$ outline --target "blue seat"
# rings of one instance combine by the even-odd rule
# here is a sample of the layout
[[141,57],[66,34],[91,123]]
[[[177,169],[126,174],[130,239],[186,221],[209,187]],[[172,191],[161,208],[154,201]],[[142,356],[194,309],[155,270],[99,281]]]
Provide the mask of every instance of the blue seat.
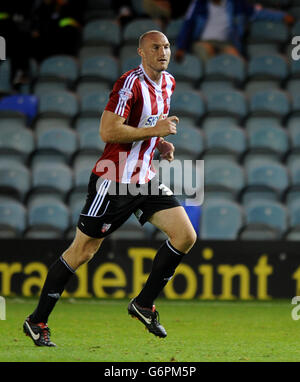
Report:
[[83,80],[83,81],[78,82],[76,90],[76,92],[80,98],[84,95],[89,93],[96,92],[107,92],[111,90],[110,86],[107,82],[99,81],[92,82]]
[[168,22],[166,29],[166,36],[168,36],[168,41],[169,39],[170,43],[175,43],[176,40],[180,32],[182,25],[184,21],[182,18],[177,18],[179,19],[173,19]]
[[47,94],[51,92],[62,91],[66,91],[68,90],[67,83],[63,81],[48,79],[38,79],[35,83],[33,92],[35,96],[39,97],[44,94]]
[[6,124],[0,127],[0,152],[7,153],[12,153],[19,154],[26,160],[29,155],[33,152],[35,146],[34,137],[32,131],[24,127],[17,125],[11,124]]
[[99,158],[99,153],[93,152],[95,151],[89,152],[85,152],[79,151],[74,157],[72,165],[72,167],[74,170],[75,171],[79,168],[83,166],[87,168],[90,168],[90,173],[96,162]]
[[198,81],[202,78],[203,74],[203,67],[202,63],[195,55],[187,54],[184,59],[181,63],[176,62],[175,60],[171,60],[168,68],[168,72],[172,74],[176,79],[176,81],[186,81],[194,83]]
[[291,32],[292,36],[299,36],[300,34],[300,21],[298,21],[293,25],[292,30]]
[[10,82],[11,76],[11,63],[10,59],[7,59],[3,61],[0,61],[0,92],[6,94],[12,93],[11,92],[12,88],[11,87],[11,80]]
[[38,101],[36,96],[32,95],[28,95],[22,94],[24,95],[12,95],[4,97],[0,100],[0,110],[8,111],[7,110],[23,113],[27,118],[28,125],[30,124],[36,116],[38,107]]
[[54,116],[49,115],[48,117],[42,118],[37,119],[37,120],[34,125],[34,129],[36,132],[40,130],[54,128],[59,127],[63,127],[68,128],[72,126],[70,119],[59,116],[53,115]]
[[28,224],[29,228],[38,227],[52,227],[56,229],[61,231],[65,231],[69,227],[70,219],[70,215],[68,207],[63,203],[57,199],[46,196],[35,199],[28,207]]
[[299,156],[297,160],[292,161],[290,165],[289,164],[289,169],[291,176],[291,185],[296,186],[300,186],[300,171]]
[[91,81],[98,80],[103,80],[112,83],[118,78],[119,72],[118,66],[117,62],[115,58],[111,56],[104,56],[98,55],[100,56],[89,57],[85,58],[82,62],[80,73],[81,80],[86,79],[84,80],[90,79]]
[[48,163],[57,164],[68,164],[70,160],[70,159],[65,153],[54,150],[42,150],[44,149],[35,151],[31,157],[30,165],[33,169],[36,165]]
[[223,80],[225,79],[236,82],[243,82],[245,78],[245,65],[244,61],[240,58],[229,54],[221,54],[216,56],[209,59],[206,64],[205,69],[205,80],[210,79],[219,80]]
[[36,148],[39,151],[56,151],[63,154],[68,158],[76,152],[78,143],[77,140],[77,135],[75,131],[70,128],[66,127],[51,127],[53,126],[41,128],[36,130],[36,141],[37,139]]
[[91,174],[92,166],[87,162],[85,163],[83,163],[75,169],[74,170],[74,189],[79,188],[86,189],[89,182],[89,179]]
[[226,90],[222,91],[218,91],[214,93],[207,94],[207,112],[212,115],[224,115],[222,116],[231,115],[235,116],[238,118],[243,118],[247,113],[247,103],[244,95],[242,92],[235,90]]
[[176,114],[179,117],[191,117],[195,120],[197,120],[204,115],[205,111],[205,105],[204,101],[198,92],[190,90],[188,91],[175,91],[172,97],[170,115]]
[[86,114],[94,114],[95,116],[99,116],[102,112],[106,106],[109,98],[109,91],[99,91],[95,92],[91,92],[83,95],[81,98],[80,116],[84,116]]
[[101,51],[101,55],[110,56],[114,54],[114,48],[116,48],[112,45],[85,45],[80,48],[79,53],[79,58],[80,66],[84,59],[85,59],[89,57],[98,56],[100,51]]
[[245,177],[244,170],[239,164],[232,160],[228,159],[227,160],[211,157],[205,161],[204,168],[205,169],[204,176],[205,187],[209,190],[217,190],[221,191],[226,189],[236,195],[245,185]]
[[262,55],[251,58],[248,65],[248,76],[252,78],[267,80],[265,79],[281,80],[279,81],[285,80],[288,74],[288,67],[286,59],[280,55],[276,54],[270,55]]
[[121,35],[120,26],[114,21],[109,20],[103,19],[97,19],[89,21],[84,25],[82,36],[82,43],[85,45],[97,45],[95,46],[104,45],[119,45],[121,39]]
[[241,207],[236,203],[231,201],[218,199],[211,199],[206,202],[202,205],[202,209],[200,227],[200,238],[204,240],[234,240],[238,237],[238,233],[243,223],[243,216]]
[[279,128],[283,126],[276,116],[268,115],[261,115],[263,116],[257,115],[251,115],[246,119],[245,124],[246,129],[253,129],[261,127],[263,127],[274,128],[272,127]]
[[70,209],[72,210],[72,205],[78,203],[76,202],[81,202],[83,207],[86,200],[87,193],[88,187],[88,183],[86,183],[84,188],[80,185],[79,187],[74,187],[70,192],[68,196],[68,204]]
[[280,203],[275,201],[265,200],[253,200],[245,206],[245,210],[246,224],[260,223],[274,228],[278,230],[282,233],[287,229],[288,220],[288,215],[286,207]]
[[[200,90],[206,98],[209,94],[218,92],[219,91],[230,90],[234,90],[236,85],[232,82],[228,80],[208,80],[204,79],[201,83],[200,86]],[[177,84],[176,87],[177,89]]]
[[290,111],[290,103],[287,95],[285,92],[278,90],[268,90],[262,91],[256,93],[251,97],[250,102],[250,112],[253,114],[268,115],[272,115],[280,117],[285,117]]
[[22,128],[26,128],[26,118],[24,114],[17,112],[4,111],[0,111],[0,129],[4,128],[7,126],[17,128],[15,127]]
[[280,195],[286,190],[289,185],[289,178],[287,170],[285,166],[279,163],[268,161],[253,160],[246,165],[247,185],[250,186],[257,186],[266,188],[267,191],[272,190]]
[[136,42],[142,34],[150,30],[160,30],[160,28],[158,24],[154,21],[150,19],[136,19],[126,24],[123,31],[123,42],[126,43]]
[[296,114],[300,114],[300,97],[299,93],[293,93],[292,96],[292,113]]
[[43,163],[35,165],[32,171],[32,184],[33,190],[40,191],[44,190],[49,193],[51,191],[60,193],[65,196],[67,192],[69,192],[73,185],[73,175],[71,169],[67,165],[56,163]]
[[280,159],[289,149],[289,141],[288,136],[286,132],[282,127],[274,126],[261,126],[249,126],[246,130],[248,135],[249,141],[248,140],[249,150],[260,152],[268,152],[276,154]]
[[228,127],[220,126],[209,126],[205,128],[205,133],[206,153],[213,153],[217,151],[226,153],[224,152],[232,153],[235,155],[240,155],[246,151],[247,145],[246,137],[244,132],[241,128],[234,126],[226,126]]
[[76,97],[72,93],[65,91],[57,91],[47,94],[42,94],[39,98],[39,116],[42,117],[52,116],[71,118],[75,117],[78,112],[78,103]]
[[201,126],[206,133],[207,129],[218,127],[222,128],[229,128],[233,126],[236,126],[237,124],[236,118],[232,116],[226,116],[223,115],[219,116],[205,116],[202,121]]
[[298,91],[300,87],[300,79],[298,78],[291,78],[286,82],[286,86],[285,88],[287,92],[291,94],[292,97],[294,93],[298,93]]
[[98,151],[100,157],[101,153],[104,151],[105,145],[105,144],[100,137],[99,130],[99,128],[94,126],[95,127],[89,128],[84,131],[83,130],[78,133],[79,135],[79,150],[91,150]]
[[99,117],[80,116],[76,119],[74,127],[76,132],[79,134],[82,132],[86,131],[84,130],[94,129],[98,129],[99,132]]
[[70,213],[71,217],[71,225],[72,227],[76,227],[80,214],[85,203],[85,200],[81,200],[79,199],[77,200],[72,202],[69,206]]
[[300,77],[300,61],[298,60],[292,60],[290,64],[290,74],[292,79],[295,79]]
[[291,150],[296,150],[300,149],[300,117],[293,117],[295,118],[291,118],[288,123],[288,132],[290,139],[290,145]]
[[291,227],[300,226],[300,199],[296,200],[293,200],[288,206],[289,215],[290,219],[289,222]]
[[136,57],[137,55],[137,46],[135,42],[134,45],[124,45],[120,47],[119,52],[119,58],[121,63],[127,59],[125,58],[132,57]]
[[278,54],[279,51],[278,46],[276,43],[262,43],[256,42],[258,43],[253,42],[255,43],[248,43],[247,46],[247,55],[249,58],[250,59],[253,57],[261,55],[270,54]]
[[14,196],[17,198],[23,199],[30,188],[31,184],[31,175],[29,170],[22,164],[9,159],[5,160],[1,159],[0,168],[0,189],[4,190],[1,192],[6,194]]
[[40,79],[44,77],[57,79],[58,80],[65,80],[74,81],[77,79],[79,71],[78,65],[76,61],[73,57],[65,55],[56,55],[47,58],[43,60],[40,66],[39,75]]
[[286,43],[289,37],[289,29],[284,22],[275,22],[267,20],[258,20],[250,23],[248,42],[267,43],[265,42]]
[[200,130],[194,127],[190,126],[179,125],[177,132],[178,133],[174,135],[170,135],[165,139],[169,142],[173,143],[175,147],[176,154],[190,154],[194,159],[202,153],[204,149],[204,145],[202,133]]
[[121,74],[125,73],[130,70],[134,68],[137,68],[141,63],[141,57],[136,54],[134,56],[128,57],[127,57],[121,61]]
[[280,85],[278,81],[274,80],[265,80],[253,79],[255,80],[250,79],[245,85],[245,92],[248,98],[250,98],[255,94],[261,91],[270,90],[278,90],[280,89]]
[[24,231],[26,227],[26,210],[24,206],[20,202],[1,197],[0,198],[0,226],[6,226],[12,228],[16,230],[17,234],[21,235]]

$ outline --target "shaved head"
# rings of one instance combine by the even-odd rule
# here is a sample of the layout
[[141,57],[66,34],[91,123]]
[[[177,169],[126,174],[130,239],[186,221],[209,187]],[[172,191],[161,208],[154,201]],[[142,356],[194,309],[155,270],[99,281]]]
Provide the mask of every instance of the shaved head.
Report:
[[157,30],[150,30],[141,35],[139,39],[139,48],[142,48],[143,46],[145,41],[150,38],[150,39],[156,35],[158,35],[163,36],[167,41],[167,37],[161,32]]
[[167,37],[161,32],[157,30],[150,30],[140,36],[139,41],[139,46],[137,50],[142,59],[142,63],[143,67],[150,78],[154,80],[159,81],[162,72],[167,69],[170,59],[171,52],[170,48],[170,44]]

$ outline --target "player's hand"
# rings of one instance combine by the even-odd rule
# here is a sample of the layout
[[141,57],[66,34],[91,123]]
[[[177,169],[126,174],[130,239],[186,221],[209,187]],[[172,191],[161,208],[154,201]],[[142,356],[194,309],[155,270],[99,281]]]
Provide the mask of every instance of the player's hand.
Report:
[[295,20],[295,19],[292,15],[288,14],[287,13],[284,17],[284,21],[287,25],[291,25],[294,24]]
[[168,160],[170,162],[174,160],[174,153],[175,149],[174,145],[170,142],[164,141],[166,140],[160,139],[162,140],[158,143],[157,148],[160,152],[161,154],[161,158],[164,159]]
[[174,116],[171,116],[165,119],[164,120],[162,115],[163,114],[161,114],[154,128],[155,128],[156,136],[160,137],[164,137],[169,135],[171,134],[175,134],[177,133],[177,129],[176,125],[179,121],[178,117]]
[[178,49],[175,53],[174,58],[176,62],[181,63],[184,59],[185,55],[185,51],[182,49]]

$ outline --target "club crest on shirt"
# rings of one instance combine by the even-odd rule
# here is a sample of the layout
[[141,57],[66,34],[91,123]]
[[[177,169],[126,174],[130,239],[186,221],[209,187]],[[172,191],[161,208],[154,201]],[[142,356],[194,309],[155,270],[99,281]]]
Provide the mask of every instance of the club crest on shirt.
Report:
[[126,102],[133,97],[133,94],[131,90],[126,88],[121,88],[123,89],[120,89],[118,93],[122,101]]
[[104,223],[102,226],[101,231],[103,233],[104,233],[109,230],[109,229],[111,226],[111,224]]

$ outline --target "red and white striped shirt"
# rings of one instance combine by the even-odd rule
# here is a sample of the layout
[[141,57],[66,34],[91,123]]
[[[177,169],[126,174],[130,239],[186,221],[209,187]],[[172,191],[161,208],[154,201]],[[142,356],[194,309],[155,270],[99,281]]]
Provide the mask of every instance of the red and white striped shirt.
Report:
[[[160,115],[163,114],[164,119],[168,116],[170,105],[170,99],[175,87],[175,80],[173,76],[166,71],[162,72],[161,81],[157,84],[146,74],[142,65],[137,68],[129,71],[122,75],[116,82],[110,95],[109,101],[105,109],[125,118],[125,123],[134,127],[150,127],[155,126]],[[103,154],[93,167],[93,172],[99,176],[103,176],[121,183],[134,183],[145,184],[155,176],[155,171],[151,164],[155,149],[159,140],[158,136],[146,140],[123,144],[113,143],[107,143]],[[110,164],[112,161],[116,167],[116,172],[112,175]]]

